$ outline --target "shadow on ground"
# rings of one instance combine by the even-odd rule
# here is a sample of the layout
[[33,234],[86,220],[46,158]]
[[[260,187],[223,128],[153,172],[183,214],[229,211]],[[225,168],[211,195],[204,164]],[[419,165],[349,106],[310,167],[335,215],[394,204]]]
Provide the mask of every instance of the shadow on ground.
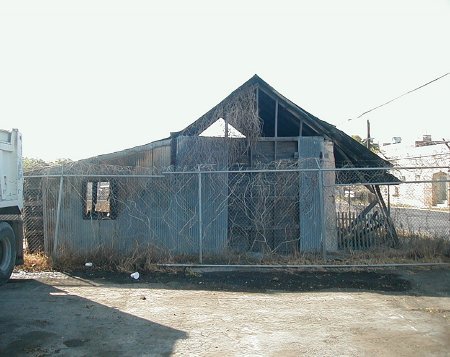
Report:
[[129,274],[90,270],[73,271],[68,274],[72,276],[90,280],[103,284],[107,283],[122,284],[134,284],[138,287],[144,287],[148,284],[163,289],[178,289],[246,292],[272,292],[276,291],[299,292],[324,291],[370,291],[391,294],[420,295],[433,296],[450,296],[450,271],[449,267],[433,268],[427,267],[425,268],[353,269],[345,271],[332,269],[323,271],[275,269],[260,271],[216,271],[202,272],[197,270],[187,269],[160,271],[140,274],[139,280],[132,279]]
[[175,344],[177,340],[187,338],[187,333],[124,313],[114,308],[98,304],[90,300],[76,296],[34,280],[24,279],[12,279],[5,285],[0,287],[0,356],[104,356],[171,355]]

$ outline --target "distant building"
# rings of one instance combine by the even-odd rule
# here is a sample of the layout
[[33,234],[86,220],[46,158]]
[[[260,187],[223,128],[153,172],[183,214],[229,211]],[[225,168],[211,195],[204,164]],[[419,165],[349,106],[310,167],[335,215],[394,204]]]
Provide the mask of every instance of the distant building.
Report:
[[[450,204],[450,172],[448,167],[450,167],[450,142],[445,140],[436,141],[431,139],[431,135],[424,135],[422,140],[417,140],[413,145],[403,144],[400,137],[394,138],[392,143],[384,144],[381,149],[384,156],[396,167],[417,167],[418,169],[401,170],[399,173],[401,180],[408,183],[394,187],[394,192],[391,192],[391,203],[423,208],[428,207],[448,207]],[[421,167],[432,167],[434,166],[447,166],[446,169],[437,169],[427,168],[421,169]],[[436,181],[434,182],[421,182],[423,181]],[[411,182],[419,182],[416,184]]]

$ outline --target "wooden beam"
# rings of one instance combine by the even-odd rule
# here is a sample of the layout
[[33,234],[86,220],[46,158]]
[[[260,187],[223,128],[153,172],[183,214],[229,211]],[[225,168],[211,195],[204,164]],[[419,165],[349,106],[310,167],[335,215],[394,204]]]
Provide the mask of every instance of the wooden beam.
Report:
[[259,88],[257,85],[256,90],[256,110],[258,117],[260,117],[259,112]]
[[258,138],[258,141],[276,141],[280,142],[289,141],[297,141],[297,138],[299,137],[276,137],[278,138],[272,137],[262,137]]
[[[259,110],[259,86],[256,86],[255,90],[256,92],[256,110],[259,120],[261,120]],[[249,142],[249,161],[250,167],[253,167],[253,153],[252,146],[257,144],[255,143]]]
[[[274,122],[275,128],[274,127],[275,138],[279,137],[278,136],[278,108],[279,102],[277,99],[275,102],[275,118]],[[278,160],[277,159],[277,141],[275,141],[274,144],[274,161]]]
[[228,138],[229,134],[228,131],[229,133],[229,127],[228,118],[228,114],[227,116],[225,112],[225,119],[224,117],[225,125],[225,132],[224,137],[227,138]]
[[378,200],[379,206],[380,204],[381,211],[386,220],[386,227],[390,236],[391,236],[393,242],[395,247],[398,246],[399,242],[398,236],[396,231],[395,226],[390,215],[383,198],[379,185],[373,185],[373,190]]
[[278,137],[278,110],[279,102],[277,99],[275,102],[275,121],[274,119],[275,124],[274,133],[275,133],[275,137]]
[[264,93],[266,95],[272,99],[278,102],[279,105],[299,120],[303,119],[303,115],[301,116],[287,105],[282,102],[280,103],[277,96],[267,92],[261,89]]

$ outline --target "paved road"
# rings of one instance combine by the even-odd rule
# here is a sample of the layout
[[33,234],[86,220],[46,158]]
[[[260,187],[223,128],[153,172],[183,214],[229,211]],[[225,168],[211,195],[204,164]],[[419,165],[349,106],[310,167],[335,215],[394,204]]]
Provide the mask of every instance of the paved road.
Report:
[[[297,272],[298,281],[308,292],[275,290],[278,283],[291,281],[293,275],[292,271],[273,271],[271,275],[251,272],[248,279],[234,282],[235,273],[216,274],[214,279],[209,273],[162,283],[153,282],[155,277],[149,272],[146,282],[118,284],[102,278],[92,279],[70,277],[60,273],[14,273],[10,283],[0,287],[0,356],[108,356],[305,356],[447,356],[450,350],[449,299],[450,272],[448,268],[430,269],[404,269],[369,271],[328,272],[320,271],[311,272],[308,286],[302,284],[304,272]],[[261,283],[265,282],[265,290],[257,292],[249,291],[250,278]]]

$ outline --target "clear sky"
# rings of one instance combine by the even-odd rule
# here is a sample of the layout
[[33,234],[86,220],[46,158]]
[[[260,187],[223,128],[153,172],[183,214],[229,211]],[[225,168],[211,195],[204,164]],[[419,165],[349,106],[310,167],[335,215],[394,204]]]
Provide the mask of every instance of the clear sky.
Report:
[[364,117],[348,121],[371,108],[450,71],[450,0],[298,1],[231,0],[225,1],[198,0],[182,1],[94,1],[0,1],[0,127],[4,129],[18,128],[23,132],[25,156],[52,160],[58,158],[78,159],[140,145],[168,136],[170,132],[182,129],[207,111],[256,73],[281,93],[311,113],[351,134],[365,135],[366,119],[371,120],[372,136],[381,141],[389,141],[395,135],[411,140],[425,133],[437,138],[450,139],[450,75],[445,78]]

